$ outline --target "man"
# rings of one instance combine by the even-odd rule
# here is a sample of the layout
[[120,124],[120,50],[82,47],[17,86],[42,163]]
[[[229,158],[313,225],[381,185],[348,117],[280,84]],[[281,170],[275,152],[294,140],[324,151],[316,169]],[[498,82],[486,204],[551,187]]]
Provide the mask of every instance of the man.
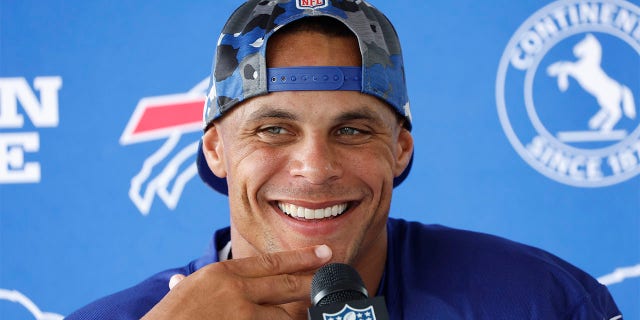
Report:
[[310,282],[314,271],[329,261],[349,263],[360,273],[369,292],[385,296],[391,319],[618,319],[622,318],[606,288],[583,272],[546,252],[491,236],[388,218],[393,187],[402,181],[410,169],[413,152],[410,115],[400,46],[394,29],[384,15],[364,1],[314,1],[315,7],[300,0],[248,1],[232,14],[219,40],[210,91],[205,108],[205,131],[199,151],[198,166],[202,179],[217,191],[228,194],[231,226],[216,233],[212,252],[184,267],[162,272],[134,287],[98,301],[71,315],[69,319],[108,318],[182,319],[305,319],[309,301]]

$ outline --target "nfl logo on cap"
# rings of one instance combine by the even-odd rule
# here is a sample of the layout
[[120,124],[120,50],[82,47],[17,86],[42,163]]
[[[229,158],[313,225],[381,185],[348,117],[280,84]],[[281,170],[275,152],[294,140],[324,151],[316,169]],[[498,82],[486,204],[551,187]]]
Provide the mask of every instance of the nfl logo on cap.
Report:
[[323,8],[328,6],[328,4],[327,0],[296,0],[297,8],[300,9],[312,9]]

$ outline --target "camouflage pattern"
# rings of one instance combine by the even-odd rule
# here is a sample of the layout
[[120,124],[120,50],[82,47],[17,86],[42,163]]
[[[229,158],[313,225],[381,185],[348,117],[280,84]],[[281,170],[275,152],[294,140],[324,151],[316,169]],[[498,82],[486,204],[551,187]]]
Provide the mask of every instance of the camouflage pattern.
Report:
[[[267,80],[266,45],[270,36],[284,25],[305,17],[316,16],[327,16],[339,20],[352,30],[358,39],[362,58],[362,92],[380,98],[388,103],[395,111],[406,119],[405,126],[410,130],[412,125],[404,71],[404,67],[400,44],[394,27],[382,13],[364,0],[326,0],[322,1],[286,0],[250,0],[239,7],[231,16],[224,27],[218,41],[209,90],[205,104],[203,117],[205,128],[214,120],[220,117],[243,100],[268,93]],[[227,194],[226,179],[219,179],[209,170],[200,144],[197,161],[199,175],[206,184],[223,194]],[[408,174],[411,164],[402,174],[394,180],[394,186],[400,184]],[[305,8],[305,4],[313,3],[319,5]]]
[[389,104],[400,114],[407,117],[409,127],[411,122],[401,50],[397,35],[392,25],[384,15],[365,1],[359,0],[339,0],[329,1],[324,8],[299,9],[296,2],[301,0],[255,0],[247,2],[235,11],[226,24],[219,39],[209,92],[204,114],[204,125],[221,116],[228,110],[244,100],[259,95],[267,94],[266,45],[270,36],[281,27],[293,21],[310,16],[327,16],[340,20],[356,34],[361,49],[363,68],[362,92],[381,98]]

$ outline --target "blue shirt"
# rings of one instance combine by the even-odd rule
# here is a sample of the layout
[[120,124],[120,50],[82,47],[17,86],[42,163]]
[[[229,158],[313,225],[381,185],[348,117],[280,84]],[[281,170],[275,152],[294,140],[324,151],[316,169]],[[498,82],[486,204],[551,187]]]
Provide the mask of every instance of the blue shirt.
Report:
[[[621,314],[606,287],[600,284],[591,276],[553,255],[542,250],[490,235],[390,218],[388,222],[388,254],[385,269],[377,295],[384,295],[391,319],[593,319],[619,320]],[[230,240],[230,228],[223,228],[214,234],[210,251],[204,256],[183,267],[160,272],[135,286],[96,301],[70,315],[67,319],[139,319],[164,297],[168,291],[169,278],[176,273],[188,275],[208,264],[219,261],[218,253]]]

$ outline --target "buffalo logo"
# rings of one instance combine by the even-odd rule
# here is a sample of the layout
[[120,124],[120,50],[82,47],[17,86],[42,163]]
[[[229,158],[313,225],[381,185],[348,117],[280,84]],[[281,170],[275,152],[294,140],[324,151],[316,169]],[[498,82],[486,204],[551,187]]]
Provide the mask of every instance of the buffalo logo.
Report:
[[36,304],[27,297],[21,293],[15,290],[0,289],[0,300],[4,300],[18,304],[25,309],[32,315],[34,319],[39,320],[62,320],[63,316],[59,314],[48,312],[44,312],[40,310]]
[[[163,145],[145,160],[140,171],[131,180],[129,192],[129,197],[143,215],[147,215],[156,195],[163,201],[168,208],[175,209],[180,198],[185,185],[190,179],[197,175],[195,160],[199,141],[189,141],[186,146],[179,145],[183,135],[201,130],[202,126],[202,111],[209,80],[207,78],[186,93],[142,98],[138,103],[120,139],[121,146],[162,139],[166,139]],[[153,175],[154,168],[163,165],[158,175]]]
[[339,311],[335,313],[331,314],[323,313],[323,320],[377,320],[374,312],[373,306],[363,309],[359,309],[353,308],[346,303],[345,306]]
[[527,163],[544,175],[559,182],[578,187],[598,187],[612,185],[632,178],[640,173],[640,122],[637,103],[640,85],[640,8],[625,1],[615,0],[586,1],[572,0],[554,2],[535,13],[518,29],[509,42],[500,62],[497,78],[496,93],[498,112],[503,129],[514,148]]
[[328,6],[328,1],[326,0],[296,0],[296,4],[298,9],[310,9],[323,8]]

